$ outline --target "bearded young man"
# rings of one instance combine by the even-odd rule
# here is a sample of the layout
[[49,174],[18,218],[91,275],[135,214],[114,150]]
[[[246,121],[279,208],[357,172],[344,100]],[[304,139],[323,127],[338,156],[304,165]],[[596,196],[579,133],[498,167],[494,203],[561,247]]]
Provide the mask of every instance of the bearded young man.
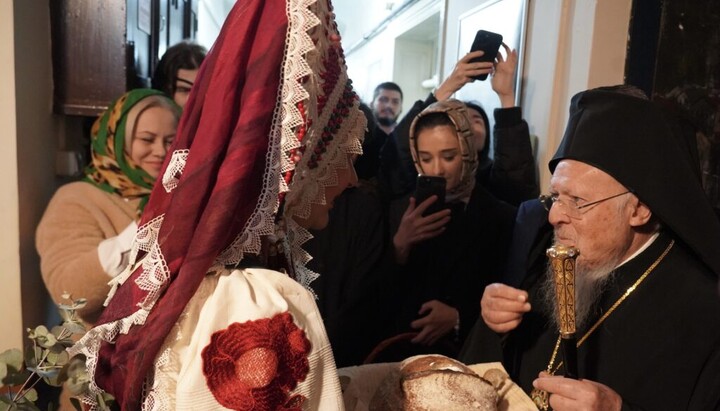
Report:
[[397,124],[397,120],[402,111],[403,93],[399,85],[393,82],[384,82],[376,86],[373,95],[373,99],[370,106],[377,125],[385,134],[390,135]]
[[720,300],[715,286],[720,268],[720,224],[702,190],[695,166],[665,116],[653,103],[629,94],[625,86],[584,91],[572,98],[569,123],[559,148],[549,165],[553,173],[549,196],[542,199],[549,211],[548,222],[552,224],[555,244],[575,247],[580,251],[575,272],[579,380],[564,378],[555,307],[554,290],[542,259],[530,260],[547,246],[541,231],[535,246],[529,248],[526,277],[519,288],[497,283],[486,287],[481,303],[482,315],[460,358],[469,363],[501,359],[514,380],[539,401],[540,409],[569,410],[716,410],[720,405]]

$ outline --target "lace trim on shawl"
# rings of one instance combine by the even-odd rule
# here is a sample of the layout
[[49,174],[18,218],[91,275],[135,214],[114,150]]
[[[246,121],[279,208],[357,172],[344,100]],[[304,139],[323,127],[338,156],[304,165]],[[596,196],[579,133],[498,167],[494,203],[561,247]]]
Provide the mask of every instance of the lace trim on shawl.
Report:
[[[90,376],[94,376],[98,360],[98,355],[102,342],[107,341],[113,341],[118,334],[126,334],[133,325],[144,325],[150,310],[140,309],[129,316],[121,320],[101,325],[91,329],[85,334],[81,340],[67,350],[70,357],[81,354],[86,357],[86,367]],[[95,379],[90,377],[88,393],[84,394],[78,398],[81,402],[89,406],[90,411],[98,410],[98,405],[95,399],[95,395],[104,392],[101,388],[96,385]]]
[[[325,204],[325,186],[338,183],[335,168],[347,166],[346,153],[362,153],[359,138],[351,137],[343,143],[335,141],[335,146],[327,154],[321,166],[311,170],[307,167],[307,155],[298,166],[293,161],[291,151],[302,146],[295,132],[305,121],[297,103],[310,100],[306,106],[310,108],[309,118],[317,124],[326,124],[348,81],[346,74],[338,79],[319,119],[315,110],[321,86],[310,68],[309,60],[320,58],[330,45],[324,34],[318,31],[324,29],[319,19],[311,10],[312,5],[323,8],[317,12],[322,16],[330,15],[325,1],[309,0],[288,0],[287,6],[288,26],[285,57],[283,62],[281,87],[278,92],[280,102],[274,110],[262,190],[256,207],[243,229],[230,246],[219,255],[213,267],[239,264],[245,253],[258,254],[261,247],[261,237],[272,234],[275,229],[275,217],[279,208],[279,194],[288,192],[289,188],[283,177],[285,172],[305,168],[291,180],[292,192],[307,191],[294,196],[293,215],[308,217],[312,203]],[[165,215],[160,215],[139,229],[134,242],[127,271],[114,279],[108,301],[112,298],[117,287],[128,279],[134,270],[139,251],[147,252],[142,262],[143,272],[136,281],[139,287],[148,293],[136,312],[125,318],[93,328],[69,350],[70,355],[85,354],[88,373],[95,376],[100,346],[103,341],[113,342],[119,333],[126,334],[132,326],[143,324],[169,279],[169,271],[156,239]],[[309,284],[319,276],[305,266],[311,257],[301,246],[313,236],[291,218],[287,218],[286,255],[291,256],[297,281],[314,293]],[[163,185],[168,192],[177,187],[190,150],[175,151],[163,178]],[[352,106],[351,115],[344,120],[336,135],[349,135],[351,130],[361,127],[364,119],[355,102]],[[158,389],[150,376],[145,386],[153,409],[168,410],[168,399],[150,393]],[[305,145],[313,149],[320,137],[320,131],[306,137],[310,139]],[[79,399],[93,410],[97,408],[92,394]],[[103,392],[91,378],[90,394]],[[312,29],[316,32],[318,51],[310,34]],[[166,352],[162,351],[157,359],[165,358]],[[314,80],[303,85],[302,78]],[[317,174],[308,179],[310,172]]]
[[[88,331],[80,340],[67,350],[70,356],[82,354],[86,357],[86,368],[90,376],[94,376],[97,367],[98,355],[102,341],[114,341],[118,334],[126,334],[132,326],[144,324],[159,294],[160,287],[147,287],[148,295],[136,312],[122,319],[95,327]],[[143,280],[151,275],[169,278],[169,270],[161,253],[154,250],[159,250],[157,239],[159,231],[164,219],[164,213],[138,228],[130,253],[128,266],[123,273],[119,275],[109,282],[111,289],[106,300],[106,306],[113,297],[118,287],[126,281],[136,269],[137,256],[141,250],[149,254],[143,261],[143,274],[137,279],[144,284],[152,284],[151,280]],[[91,411],[97,410],[98,406],[95,400],[95,395],[104,391],[96,385],[94,378],[90,378],[88,393],[78,398],[82,403],[89,406]]]
[[170,348],[171,342],[178,341],[183,338],[180,325],[187,316],[187,306],[169,334],[154,364],[153,370],[147,378],[144,385],[143,394],[143,402],[142,409],[150,411],[171,411],[176,409],[175,402],[175,395],[170,395],[176,391],[177,381],[177,377],[180,371],[180,366],[179,355]]
[[[269,149],[266,158],[266,168],[262,191],[256,208],[238,237],[217,259],[216,265],[232,265],[241,262],[244,253],[259,253],[261,245],[260,236],[272,234],[275,226],[274,222],[279,206],[279,193],[289,191],[281,173],[295,168],[287,152],[300,145],[294,133],[294,128],[302,124],[303,120],[296,103],[308,98],[308,94],[301,86],[299,80],[312,72],[303,55],[315,47],[306,32],[321,21],[308,9],[317,0],[289,0],[287,6],[289,25],[286,41],[287,52],[284,59],[282,74],[286,80],[278,92],[282,100],[275,110],[270,136]],[[86,365],[89,375],[95,376],[100,346],[103,341],[113,342],[119,333],[126,334],[133,325],[143,325],[169,277],[169,271],[157,243],[157,237],[164,215],[160,215],[139,229],[134,242],[127,271],[115,279],[108,301],[112,298],[115,289],[129,278],[140,250],[148,253],[143,260],[143,274],[137,279],[139,287],[149,292],[139,309],[128,317],[93,328],[67,352],[71,355],[82,354],[86,356]],[[98,409],[93,395],[103,392],[91,377],[89,388],[90,394],[79,399],[93,410]],[[177,153],[177,166],[183,167],[189,153]],[[162,182],[170,181],[178,175],[172,171],[166,171]],[[163,403],[162,399],[157,398],[156,405]],[[161,351],[160,356],[166,355]]]
[[302,248],[302,244],[313,238],[309,231],[299,225],[291,218],[286,220],[287,236],[283,242],[285,255],[292,256],[292,261],[294,272],[294,279],[304,287],[317,299],[317,295],[309,284],[319,277],[319,274],[307,268],[307,263],[313,258],[310,254]]
[[297,107],[298,103],[307,99],[309,95],[300,84],[300,79],[313,73],[303,55],[315,48],[311,39],[306,32],[321,21],[308,9],[318,0],[287,1],[286,9],[288,20],[288,27],[286,39],[286,52],[283,63],[281,76],[288,81],[282,81],[278,93],[280,103],[275,109],[270,138],[270,148],[266,160],[267,168],[258,206],[265,209],[265,213],[254,213],[244,228],[229,247],[220,254],[217,260],[217,265],[236,265],[242,260],[244,253],[259,253],[261,245],[261,236],[273,234],[275,230],[274,220],[279,208],[279,193],[287,193],[289,189],[281,174],[293,170],[295,165],[290,158],[289,151],[300,146],[300,143],[295,135],[295,129],[303,123],[303,118]]
[[184,149],[182,150],[175,150],[172,155],[167,167],[163,175],[162,183],[167,193],[169,193],[176,188],[181,175],[184,170],[189,153],[189,149]]
[[[312,73],[310,65],[324,69],[318,60],[327,54],[329,48],[334,47],[328,40],[325,30],[333,28],[323,26],[309,8],[314,4],[318,8],[317,15],[326,16],[330,14],[325,1],[306,0],[294,8],[288,8],[288,15],[292,23],[302,24],[302,30],[294,36],[289,35],[287,41],[288,49],[305,56],[298,65],[284,65],[285,78],[294,79],[283,85],[283,90],[288,89],[283,95],[289,98],[282,102],[284,117],[290,117],[283,124],[283,173],[296,168],[287,196],[284,220],[287,234],[284,241],[285,255],[291,257],[295,280],[317,297],[310,284],[320,275],[306,267],[312,256],[302,248],[303,244],[312,238],[310,232],[296,223],[292,216],[308,218],[313,203],[326,204],[325,187],[338,184],[337,169],[348,167],[347,153],[362,154],[361,141],[353,137],[350,131],[358,127],[364,130],[364,115],[357,108],[359,102],[355,101],[350,112],[356,114],[345,119],[335,136],[351,136],[341,143],[339,138],[332,142],[320,166],[316,168],[308,167],[309,155],[303,155],[297,165],[293,163],[292,152],[303,144],[308,152],[314,149],[321,139],[323,127],[328,124],[335,108],[343,95],[348,79],[345,73],[337,79],[323,106],[322,113],[318,116],[318,96],[324,94],[320,72]],[[315,125],[301,142],[298,138],[295,129],[307,121]],[[308,110],[306,121],[297,106],[303,101],[309,101],[304,105]],[[302,78],[313,80],[303,83]]]
[[[360,139],[352,137],[350,131],[359,128],[364,130],[365,117],[359,109],[356,100],[352,105],[351,115],[344,119],[340,128],[334,134],[339,136],[346,135],[351,136],[341,143],[339,138],[331,142],[321,165],[316,168],[308,167],[311,155],[304,155],[296,167],[296,172],[290,184],[292,188],[287,196],[287,205],[291,214],[305,219],[309,216],[312,204],[326,204],[325,187],[337,184],[337,168],[347,168],[347,154],[362,154]],[[324,93],[320,72],[309,77],[316,81],[306,82],[304,87],[299,78],[292,86],[301,89],[304,98],[309,98],[307,118],[316,126],[306,135],[304,144],[308,151],[313,150],[321,139],[323,127],[329,123],[336,107],[346,90],[349,81],[344,69],[342,75],[337,78],[331,93],[325,96],[322,113],[317,113],[318,97]],[[315,66],[322,66],[316,61],[332,47],[325,34],[323,25],[306,32],[301,35],[312,43],[315,37],[316,47],[308,53],[308,58]],[[288,133],[294,145],[282,148],[287,150],[298,147],[300,143],[294,133]],[[300,115],[294,103],[291,108]],[[325,9],[319,14],[328,14],[329,10]],[[325,2],[318,2],[318,6],[325,6]]]
[[[160,228],[164,219],[164,213],[143,225],[137,231],[131,247],[129,258],[129,262],[125,270],[119,275],[114,278],[108,283],[111,287],[104,305],[107,306],[112,298],[113,298],[118,287],[124,283],[130,277],[137,267],[136,264],[139,252],[142,251],[149,254],[143,261],[143,272],[137,280],[145,284],[150,282],[145,278],[151,273],[145,269],[152,267],[156,267],[165,271],[155,274],[160,276],[169,277],[169,271],[162,255],[159,251],[159,246],[157,240]],[[144,287],[139,285],[142,289],[156,294],[160,289],[155,289],[151,286],[145,285]]]

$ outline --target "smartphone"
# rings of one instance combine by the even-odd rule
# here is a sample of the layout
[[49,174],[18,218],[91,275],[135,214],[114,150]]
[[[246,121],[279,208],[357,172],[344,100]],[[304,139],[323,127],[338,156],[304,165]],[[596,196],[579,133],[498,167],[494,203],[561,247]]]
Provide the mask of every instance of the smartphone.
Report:
[[423,216],[435,213],[445,208],[445,196],[446,180],[444,177],[434,176],[429,176],[420,174],[417,178],[417,182],[414,195],[416,207],[418,206],[431,196],[436,195],[437,199],[427,208],[423,214]]
[[[502,35],[484,30],[479,30],[477,32],[470,51],[482,50],[484,52],[483,56],[470,60],[470,62],[493,62],[496,58],[503,39]],[[486,80],[489,74],[483,74],[473,78],[482,81]]]

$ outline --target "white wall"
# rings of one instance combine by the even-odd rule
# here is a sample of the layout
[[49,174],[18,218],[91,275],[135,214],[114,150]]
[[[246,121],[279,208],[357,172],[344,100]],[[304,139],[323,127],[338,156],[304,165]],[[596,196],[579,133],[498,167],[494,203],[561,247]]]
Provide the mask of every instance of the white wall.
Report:
[[2,286],[0,338],[0,351],[10,348],[20,348],[25,344],[25,327],[44,324],[48,307],[47,295],[39,273],[39,262],[34,245],[35,228],[54,189],[54,163],[58,131],[63,125],[63,119],[51,114],[52,93],[49,10],[48,0],[20,0],[16,1],[0,1],[0,62],[0,78],[6,79],[0,90],[0,139],[3,148],[0,153],[3,177],[0,181],[0,190],[3,194],[0,209],[0,282]]
[[[529,4],[522,86],[520,103],[523,109],[523,115],[530,125],[530,133],[538,136],[537,160],[540,174],[540,188],[543,192],[548,187],[550,176],[547,165],[562,137],[567,118],[570,99],[576,92],[603,85],[619,84],[623,82],[628,30],[632,0],[530,0]],[[445,77],[451,71],[455,64],[458,53],[457,45],[458,21],[459,16],[478,5],[477,0],[447,0],[447,20],[445,62]]]
[[[396,0],[393,2],[389,0],[337,0],[333,2],[334,11],[336,12],[336,21],[340,33],[342,37],[343,46],[348,49],[359,42],[372,30],[387,17],[398,7],[407,0]],[[392,8],[387,6],[392,2]]]
[[212,46],[215,40],[218,35],[227,15],[234,4],[234,0],[199,0],[198,7],[198,29],[196,37],[196,41],[200,44],[204,46],[209,50]]
[[[437,49],[437,43],[431,43],[424,41],[418,41],[408,40],[401,37],[396,39],[395,45],[393,75],[391,78],[397,80],[403,91],[404,103],[403,107],[406,111],[416,100],[424,100],[433,87],[427,88],[422,87],[423,81],[430,79],[436,73],[434,55]],[[369,96],[366,102],[370,102]]]
[[5,63],[0,65],[0,78],[6,79],[0,89],[0,126],[0,143],[3,148],[0,152],[0,162],[3,166],[3,177],[0,181],[0,190],[3,194],[3,199],[0,203],[0,237],[0,284],[2,284],[2,298],[0,298],[0,312],[2,316],[0,339],[0,352],[10,348],[20,348],[22,343],[22,321],[21,306],[19,241],[16,139],[15,84],[10,80],[15,78],[14,55],[14,38],[13,1],[0,1],[0,61]]
[[541,3],[531,1],[527,41],[522,102],[523,110],[531,128],[531,132],[539,137],[538,160],[542,192],[548,187],[550,175],[547,165],[562,137],[568,116],[569,103],[573,95],[583,90],[604,85],[619,84],[623,82],[628,32],[632,0],[548,0]]
[[14,5],[15,35],[15,75],[16,93],[15,97],[17,130],[16,140],[18,203],[19,243],[23,323],[24,327],[45,324],[47,310],[57,311],[50,300],[40,274],[40,262],[35,247],[34,236],[37,225],[56,187],[55,168],[58,135],[66,117],[52,114],[52,68],[50,34],[50,16],[48,0],[16,0]]
[[[399,84],[402,89],[413,89],[407,82],[415,80],[403,76],[399,76],[394,58],[397,54],[398,43],[407,44],[405,40],[399,42],[395,41],[409,30],[443,10],[443,2],[438,0],[420,0],[388,24],[386,28],[359,49],[355,50],[348,50],[352,44],[347,44],[343,38],[343,46],[346,50],[346,61],[348,68],[348,75],[353,81],[353,85],[363,101],[369,103],[372,98],[372,93],[376,85],[385,81],[393,81]],[[414,93],[404,98],[406,105],[411,104],[418,96]],[[424,91],[422,96],[424,100]]]

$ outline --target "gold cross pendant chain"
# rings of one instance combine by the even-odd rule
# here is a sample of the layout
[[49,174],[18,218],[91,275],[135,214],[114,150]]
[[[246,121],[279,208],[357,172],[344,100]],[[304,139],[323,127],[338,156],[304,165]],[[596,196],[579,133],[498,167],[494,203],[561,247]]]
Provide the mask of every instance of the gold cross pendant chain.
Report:
[[[595,323],[583,336],[577,343],[578,348],[618,307],[644,280],[659,264],[666,256],[674,245],[673,239],[664,251],[648,268],[625,292]],[[550,409],[549,402],[549,393],[543,390],[534,388],[530,394],[533,401],[540,411],[547,411]],[[561,360],[553,370],[553,368],[559,349],[561,341],[561,337],[559,335],[553,350],[551,357],[546,370],[550,375],[554,375],[564,363]]]

